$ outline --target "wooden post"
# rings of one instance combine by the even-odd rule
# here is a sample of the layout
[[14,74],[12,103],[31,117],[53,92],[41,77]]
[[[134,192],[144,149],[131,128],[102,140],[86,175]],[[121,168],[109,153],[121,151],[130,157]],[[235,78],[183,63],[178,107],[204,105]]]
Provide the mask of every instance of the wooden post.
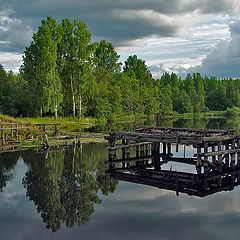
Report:
[[155,170],[159,170],[160,168],[160,156],[159,158],[160,150],[160,143],[158,142],[153,142],[152,145],[152,160],[154,167]]
[[139,145],[136,145],[136,158],[139,158]]
[[16,141],[19,141],[19,133],[18,124],[16,124]]
[[[115,150],[111,149],[110,148],[108,153],[109,155],[109,169],[113,169],[114,167],[114,165],[113,161],[116,160],[116,148]],[[113,138],[109,138],[108,141],[109,142],[108,145],[110,147],[115,147],[115,139]]]
[[179,133],[177,133],[176,140],[176,152],[178,152],[179,148]]
[[[126,155],[126,151],[124,146],[122,149],[122,159],[125,159]],[[126,144],[125,139],[122,139],[122,144],[125,145]]]
[[147,158],[148,155],[148,151],[149,153],[148,148],[148,144],[146,144],[145,147],[145,155]]
[[142,143],[140,146],[140,156],[141,158],[144,157],[144,145]]
[[13,126],[15,125],[11,124],[10,127],[11,128],[10,131],[11,139],[11,143],[13,140]]
[[[218,155],[218,172],[221,173],[222,171],[222,154]],[[221,151],[222,149],[222,143],[220,142],[218,142],[218,151]]]
[[[240,165],[240,152],[237,152],[237,166],[239,169]],[[240,148],[240,139],[238,139],[237,144],[238,148]]]
[[[216,156],[214,154],[212,157],[212,162],[214,165],[218,165],[217,164]],[[212,147],[212,152],[215,152],[216,149],[214,144]]]
[[184,160],[186,157],[186,145],[184,143]]
[[[230,154],[231,158],[231,162],[230,165],[232,169],[235,169],[235,163],[236,165],[235,160],[235,154],[237,153],[232,153]],[[231,149],[235,149],[235,140],[236,139],[232,140],[231,147]]]
[[164,143],[166,142],[162,143],[162,149],[163,147],[162,152],[165,156],[166,154],[166,143]]
[[44,124],[42,124],[42,131],[43,133],[46,132],[46,125]]
[[57,128],[57,124],[54,124],[54,136],[57,136],[58,131]]
[[171,143],[167,143],[167,153],[170,157],[171,155]]
[[[229,167],[229,154],[225,154],[225,162],[227,167]],[[229,150],[229,143],[226,143],[225,148],[227,150]]]
[[206,141],[204,144],[204,160],[203,165],[204,169],[204,173],[207,173],[209,169],[208,168],[208,157],[206,155],[208,152],[208,144]]
[[[129,159],[130,159],[130,147],[128,146],[126,148],[126,158]],[[129,140],[125,140],[125,144],[127,145],[129,145]]]
[[3,145],[5,145],[6,144],[5,139],[5,132],[3,127],[3,133],[2,131],[3,137]]
[[202,166],[201,159],[201,147],[199,146],[197,146],[197,158],[196,169],[198,174],[201,174],[201,164]]
[[152,155],[156,153],[159,154],[160,150],[160,143],[158,142],[154,142],[153,144],[152,151]]
[[4,127],[3,124],[2,126],[1,124],[1,145],[4,145],[4,129],[3,131]]

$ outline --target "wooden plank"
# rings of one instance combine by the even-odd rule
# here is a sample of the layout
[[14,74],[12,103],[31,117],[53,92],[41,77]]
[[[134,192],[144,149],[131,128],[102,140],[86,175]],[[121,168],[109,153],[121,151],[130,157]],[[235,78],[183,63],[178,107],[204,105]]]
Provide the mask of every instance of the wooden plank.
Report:
[[[107,147],[107,149],[112,150],[126,148],[131,147],[138,146],[146,144],[150,144],[150,142],[140,142],[138,143],[132,143],[125,145],[127,144],[120,144],[113,147]],[[123,140],[125,140],[124,138]]]
[[201,156],[205,156],[209,157],[210,156],[228,154],[240,152],[240,148],[234,148],[236,149],[232,149],[226,150],[218,151],[206,153],[205,154],[203,153],[202,152]]
[[4,128],[6,127],[1,127],[0,130],[7,130],[11,131],[12,130],[22,129],[26,129],[29,127],[14,127],[10,128],[12,127],[8,127]]
[[190,136],[186,135],[183,136],[179,134],[179,136],[176,140],[176,135],[170,134],[163,134],[151,133],[131,132],[117,132],[119,133],[114,133],[110,134],[110,137],[116,139],[122,139],[122,138],[131,140],[136,141],[158,142],[175,143],[177,143],[177,140],[179,141],[180,144],[186,144],[190,145],[195,144],[195,143],[200,144],[203,142],[214,143],[222,141],[228,141],[236,138],[236,136],[234,135],[213,136],[209,137],[201,137],[193,135]]
[[210,129],[204,129],[188,128],[172,128],[156,127],[141,127],[134,130],[137,131],[150,130],[154,130],[171,131],[187,132],[202,133],[222,133],[229,134],[233,134],[236,132],[233,129],[229,130]]
[[[128,162],[147,161],[152,160],[152,158],[150,155],[149,157],[139,158],[134,157],[130,158],[123,159],[111,160],[106,161],[106,163],[111,163],[109,162],[117,163]],[[167,163],[166,161],[163,163]]]

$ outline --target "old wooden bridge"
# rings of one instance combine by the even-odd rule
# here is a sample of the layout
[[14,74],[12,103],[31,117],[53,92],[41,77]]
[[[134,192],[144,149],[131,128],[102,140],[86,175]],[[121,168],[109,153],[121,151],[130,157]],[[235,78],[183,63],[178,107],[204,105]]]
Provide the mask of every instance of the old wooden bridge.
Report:
[[[108,141],[108,151],[109,155],[108,160],[109,171],[112,177],[123,180],[144,184],[175,191],[203,197],[218,191],[228,190],[240,183],[240,136],[233,131],[217,130],[177,128],[146,127],[136,129],[134,132],[118,132],[112,133],[107,137]],[[169,162],[179,162],[187,164],[194,165],[196,170],[195,173],[184,172],[168,170],[162,170],[162,166]],[[181,146],[182,158],[177,154]],[[190,148],[191,152],[187,152]]]

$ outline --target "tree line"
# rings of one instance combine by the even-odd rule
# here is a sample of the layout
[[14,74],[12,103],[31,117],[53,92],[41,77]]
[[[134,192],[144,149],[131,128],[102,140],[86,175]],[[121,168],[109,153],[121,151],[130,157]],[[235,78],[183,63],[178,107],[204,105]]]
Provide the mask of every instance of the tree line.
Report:
[[84,21],[64,19],[59,25],[54,18],[49,17],[42,21],[38,29],[33,35],[30,45],[24,50],[23,63],[18,74],[15,74],[11,71],[7,72],[0,65],[0,112],[13,116],[38,116],[55,115],[55,117],[72,115],[77,117],[88,116],[99,118],[110,118],[116,115],[128,115],[143,114],[148,115],[159,113],[166,115],[177,113],[202,112],[210,110],[221,110],[240,105],[240,79],[222,79],[203,77],[198,73],[188,74],[184,80],[173,73],[164,73],[160,79],[154,79],[144,60],[140,59],[135,55],[129,56],[123,64],[119,62],[119,56],[110,42],[103,40],[96,42],[92,42],[90,33]]

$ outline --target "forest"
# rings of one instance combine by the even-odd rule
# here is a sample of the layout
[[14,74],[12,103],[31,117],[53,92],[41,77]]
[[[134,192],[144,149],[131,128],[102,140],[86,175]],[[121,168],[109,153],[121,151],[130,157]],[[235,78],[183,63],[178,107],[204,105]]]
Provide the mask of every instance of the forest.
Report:
[[185,113],[215,111],[222,111],[234,107],[240,107],[240,79],[218,79],[214,77],[202,77],[200,73],[188,74],[184,80],[173,73],[164,73],[160,79],[154,79],[144,60],[140,59],[135,55],[128,57],[124,63],[119,62],[119,56],[111,42],[104,40],[97,42],[92,41],[90,32],[84,22],[79,20],[70,21],[69,19],[63,19],[59,25],[53,17],[49,17],[42,21],[38,29],[33,35],[30,45],[26,47],[23,56],[23,62],[18,74],[8,71],[0,64],[0,113],[12,116],[29,116],[33,117],[40,116],[72,116],[80,118],[84,117],[107,118],[123,115],[150,115],[158,113],[165,115],[171,115],[177,113]]

